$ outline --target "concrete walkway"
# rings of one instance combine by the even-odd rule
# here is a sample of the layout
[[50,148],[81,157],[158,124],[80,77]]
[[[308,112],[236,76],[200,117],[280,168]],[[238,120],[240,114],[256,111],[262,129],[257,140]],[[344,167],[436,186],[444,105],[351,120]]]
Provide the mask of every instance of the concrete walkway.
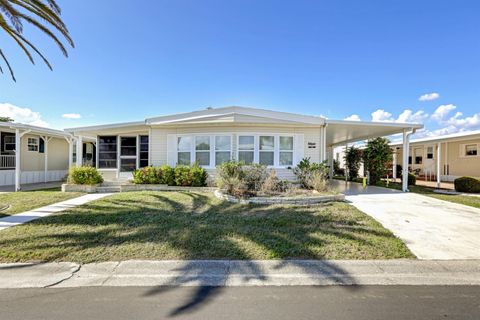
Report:
[[2,218],[0,218],[0,231],[18,225],[34,220],[51,215],[52,214],[66,210],[107,196],[112,194],[106,193],[100,194],[89,194],[75,198],[60,202],[21,213],[16,214]]
[[346,200],[356,207],[374,218],[404,241],[411,251],[420,259],[480,259],[480,209],[436,199],[414,193],[404,193],[391,189],[369,186],[365,190],[359,183],[347,183],[340,181],[332,181],[336,188],[346,194]]
[[82,265],[66,262],[38,264],[0,264],[0,288],[84,287],[101,286],[246,286],[311,285],[480,285],[480,261],[473,260],[461,261],[382,260],[263,260],[259,261],[217,260],[188,260],[184,261],[133,261],[94,263]]

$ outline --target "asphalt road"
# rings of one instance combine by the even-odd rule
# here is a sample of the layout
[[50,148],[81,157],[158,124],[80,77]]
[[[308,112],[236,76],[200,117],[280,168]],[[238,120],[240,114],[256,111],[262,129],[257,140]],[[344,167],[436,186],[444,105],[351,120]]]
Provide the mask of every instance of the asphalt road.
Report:
[[352,286],[302,287],[285,287],[96,287],[90,287],[63,289],[0,289],[0,320],[19,319],[24,320],[33,319],[37,320],[44,319],[52,320],[61,319],[117,319],[203,319],[330,319],[349,319],[362,320],[387,319],[391,320],[402,319],[480,319],[480,286],[374,286],[356,287]]

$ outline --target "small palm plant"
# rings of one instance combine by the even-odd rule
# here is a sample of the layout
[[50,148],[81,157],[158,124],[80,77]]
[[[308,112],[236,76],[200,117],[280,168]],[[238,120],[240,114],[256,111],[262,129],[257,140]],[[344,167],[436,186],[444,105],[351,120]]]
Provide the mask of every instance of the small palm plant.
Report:
[[[60,17],[61,11],[55,0],[0,0],[0,29],[3,29],[18,45],[26,55],[33,65],[35,63],[32,55],[32,51],[36,53],[52,71],[52,66],[40,51],[27,39],[23,36],[23,26],[24,22],[33,25],[44,33],[56,43],[64,55],[68,57],[67,49],[54,32],[58,31],[66,40],[71,47],[75,47],[73,41],[66,26]],[[16,81],[13,70],[5,54],[0,47],[0,57],[5,63],[13,80]],[[4,72],[0,65],[0,73]]]

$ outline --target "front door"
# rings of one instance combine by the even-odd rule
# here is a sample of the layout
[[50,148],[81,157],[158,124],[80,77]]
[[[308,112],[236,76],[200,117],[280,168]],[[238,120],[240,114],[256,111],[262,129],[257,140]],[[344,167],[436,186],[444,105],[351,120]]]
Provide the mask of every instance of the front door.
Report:
[[436,166],[435,165],[435,157],[436,159],[435,152],[435,146],[433,145],[427,145],[426,144],[425,149],[424,171],[424,172],[427,177],[428,175],[428,178],[432,178],[436,171],[435,170]]
[[133,136],[134,137],[120,137],[120,172],[131,172],[135,170],[137,166],[137,137]]

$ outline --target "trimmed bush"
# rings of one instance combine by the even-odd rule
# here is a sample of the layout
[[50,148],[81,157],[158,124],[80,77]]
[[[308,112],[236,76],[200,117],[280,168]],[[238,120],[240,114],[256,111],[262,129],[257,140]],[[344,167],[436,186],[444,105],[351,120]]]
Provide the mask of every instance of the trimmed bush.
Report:
[[160,168],[162,174],[161,176],[160,183],[162,184],[166,184],[170,186],[174,186],[175,184],[175,169],[170,166],[166,165],[162,165]]
[[459,192],[476,193],[480,193],[480,179],[469,177],[464,176],[456,179],[454,181],[455,190]]
[[160,184],[162,179],[162,172],[160,168],[156,167],[148,166],[150,167],[146,167],[138,169],[133,172],[133,183],[138,184]]
[[103,178],[95,167],[87,166],[83,166],[79,167],[74,167],[70,169],[67,181],[69,183],[83,185],[92,185],[99,184],[103,182]]
[[208,175],[205,169],[197,165],[194,165],[190,167],[191,182],[191,186],[195,187],[199,187],[206,186],[206,183]]

